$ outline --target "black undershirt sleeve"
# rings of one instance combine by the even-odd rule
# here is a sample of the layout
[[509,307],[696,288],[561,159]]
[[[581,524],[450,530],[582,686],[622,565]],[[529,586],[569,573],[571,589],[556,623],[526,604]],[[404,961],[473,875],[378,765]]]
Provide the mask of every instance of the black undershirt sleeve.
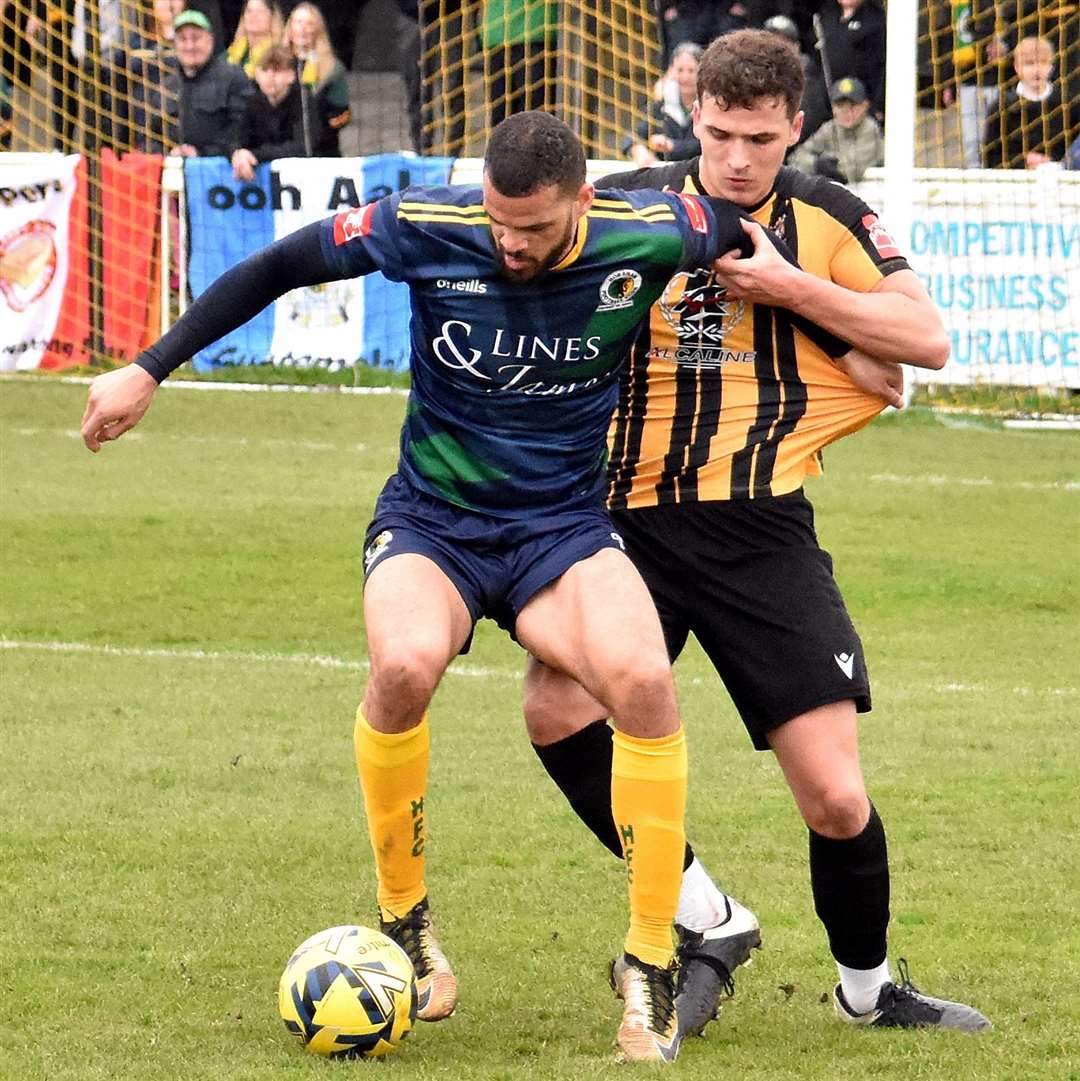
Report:
[[254,253],[227,271],[207,288],[164,336],[137,357],[135,363],[146,370],[159,383],[184,362],[231,330],[236,329],[282,295],[295,288],[314,285],[339,279],[342,272],[330,264],[323,252],[321,240],[322,222],[315,222]]

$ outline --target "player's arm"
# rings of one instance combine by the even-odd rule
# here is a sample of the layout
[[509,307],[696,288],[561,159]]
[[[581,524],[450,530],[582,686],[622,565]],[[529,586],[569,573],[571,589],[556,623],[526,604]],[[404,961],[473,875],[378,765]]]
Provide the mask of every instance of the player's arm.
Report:
[[[727,253],[748,262],[757,254],[756,244],[771,245],[775,257],[797,270],[799,265],[796,257],[784,240],[772,231],[756,226],[757,232],[752,234],[747,228],[747,224],[754,224],[749,215],[730,201],[710,196],[680,196],[685,206],[703,202],[710,208],[715,224],[715,235],[709,236],[715,243],[711,253]],[[794,325],[821,348],[828,356],[835,359],[851,350],[851,340],[828,329],[816,315],[797,311],[791,308]],[[705,265],[711,264],[715,270],[720,264],[710,257]]]
[[881,278],[865,293],[800,270],[779,256],[760,225],[751,222],[743,226],[753,242],[753,255],[747,259],[732,251],[716,262],[717,273],[734,295],[751,302],[784,307],[803,316],[874,357],[932,369],[942,369],[949,356],[949,343],[940,315],[917,276],[911,269],[899,269]]
[[[366,274],[380,268],[391,277],[400,271],[392,240],[396,196],[365,208],[310,224],[247,257],[212,283],[164,336],[139,355],[131,365],[100,375],[92,383],[80,430],[86,447],[96,453],[103,442],[114,440],[135,426],[146,412],[158,385],[186,360],[243,324],[289,290]],[[356,214],[355,225],[347,221]]]

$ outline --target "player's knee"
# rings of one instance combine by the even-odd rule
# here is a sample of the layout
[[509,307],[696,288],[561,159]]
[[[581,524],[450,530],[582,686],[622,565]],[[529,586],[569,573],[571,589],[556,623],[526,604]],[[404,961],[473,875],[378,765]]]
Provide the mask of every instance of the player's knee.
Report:
[[440,650],[417,642],[400,640],[381,644],[371,652],[371,675],[368,688],[383,702],[394,702],[403,711],[427,707],[445,667],[445,658]]
[[556,697],[543,679],[534,679],[530,676],[525,682],[523,690],[523,714],[529,738],[533,743],[545,745],[556,741],[568,733],[563,732],[562,719]]
[[862,785],[853,783],[837,783],[823,788],[810,800],[805,802],[802,809],[806,823],[814,832],[831,839],[846,839],[856,837],[865,829],[870,813],[868,797]]
[[659,720],[675,709],[675,695],[670,663],[664,652],[635,654],[630,653],[624,660],[614,662],[608,673],[609,694],[617,723],[638,718]]

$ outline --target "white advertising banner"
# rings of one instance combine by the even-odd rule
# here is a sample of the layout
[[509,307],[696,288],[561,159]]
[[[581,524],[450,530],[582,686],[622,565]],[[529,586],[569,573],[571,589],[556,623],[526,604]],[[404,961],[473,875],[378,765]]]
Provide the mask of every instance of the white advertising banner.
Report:
[[0,154],[0,371],[36,369],[52,339],[60,313],[68,270],[68,236],[70,208],[75,190],[75,172],[80,157],[55,154]]
[[[916,172],[911,211],[911,233],[905,253],[941,312],[951,340],[951,356],[944,371],[911,370],[920,381],[948,384],[980,383],[1023,386],[1080,387],[1080,175],[1050,168],[1026,172],[942,170]],[[888,210],[882,207],[883,186],[880,176],[866,180],[855,190],[888,221]]]

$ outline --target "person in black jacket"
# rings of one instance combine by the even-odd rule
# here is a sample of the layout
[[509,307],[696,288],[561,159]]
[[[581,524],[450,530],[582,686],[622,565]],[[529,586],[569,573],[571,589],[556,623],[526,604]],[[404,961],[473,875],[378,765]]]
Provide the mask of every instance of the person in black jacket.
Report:
[[871,105],[870,114],[881,123],[884,117],[885,99],[885,40],[886,20],[885,11],[877,0],[825,0],[821,7],[820,14],[827,78],[835,82],[846,77],[858,78],[867,89]]
[[255,87],[247,102],[247,107],[240,125],[239,147],[233,151],[231,158],[234,176],[240,180],[249,181],[253,179],[255,165],[279,158],[305,156],[303,112],[303,101],[291,51],[283,45],[275,45],[262,55],[256,65],[254,76]]
[[178,145],[170,152],[184,157],[201,156],[228,156],[238,144],[239,127],[250,91],[249,82],[242,70],[232,65],[220,54],[214,56],[214,39],[209,19],[200,12],[186,9],[175,19],[175,49],[180,71],[176,75],[178,86]]

